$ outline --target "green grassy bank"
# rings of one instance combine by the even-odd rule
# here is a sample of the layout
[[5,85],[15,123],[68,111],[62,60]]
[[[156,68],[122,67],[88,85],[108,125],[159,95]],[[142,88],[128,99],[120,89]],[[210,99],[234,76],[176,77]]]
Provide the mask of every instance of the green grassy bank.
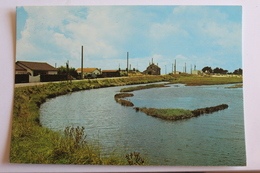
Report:
[[[112,153],[110,157],[103,157],[99,154],[101,153],[100,148],[96,147],[95,141],[89,141],[84,131],[84,127],[68,127],[64,129],[64,133],[55,132],[41,126],[39,114],[39,106],[49,98],[53,98],[60,95],[64,95],[72,92],[97,88],[126,85],[147,83],[165,81],[170,81],[174,83],[184,83],[192,80],[187,78],[193,78],[193,81],[196,80],[205,81],[206,77],[190,76],[174,76],[166,75],[164,76],[146,76],[123,78],[92,80],[87,80],[67,82],[50,83],[42,85],[26,87],[15,88],[14,93],[14,102],[12,128],[10,159],[10,163],[21,163],[56,164],[90,164],[113,165],[122,165],[135,164],[133,165],[148,164],[143,159],[139,153],[133,153],[136,151],[129,151],[130,154],[123,153],[119,156]],[[232,80],[232,83],[242,83],[242,78],[228,78],[227,81]],[[200,78],[205,78],[204,80],[200,80]],[[208,76],[208,80],[212,80]]]
[[[103,158],[100,154],[100,149],[96,147],[93,141],[88,141],[80,127],[71,127],[65,131],[63,134],[41,127],[39,115],[39,106],[47,100],[45,99],[67,94],[71,92],[96,88],[144,83],[164,81],[166,78],[162,76],[143,76],[141,77],[105,79],[97,80],[88,80],[68,82],[51,83],[35,86],[15,88],[14,93],[14,102],[13,117],[10,158],[10,162],[15,163],[24,163],[65,164],[87,164],[122,165],[131,163],[138,164],[137,162],[133,162],[124,157],[124,154],[117,156],[113,155],[108,158]],[[129,151],[130,153],[135,151]]]
[[242,76],[238,77],[218,77],[202,76],[186,75],[185,77],[180,75],[172,75],[177,77],[173,80],[171,80],[171,83],[182,83],[187,85],[188,86],[208,85],[212,85],[227,84],[238,83],[242,83],[243,81]]
[[146,114],[153,117],[160,118],[166,120],[175,120],[173,121],[187,119],[205,114],[209,114],[215,112],[229,108],[227,104],[222,104],[220,105],[209,107],[196,109],[191,111],[192,110],[178,109],[164,109],[148,108],[144,107],[140,108],[138,107],[134,107],[135,110],[138,111],[144,112]]
[[140,90],[146,89],[157,88],[162,87],[166,87],[165,84],[151,84],[147,85],[142,86],[144,85],[141,86],[131,87],[124,88],[119,91],[121,92],[130,92]]

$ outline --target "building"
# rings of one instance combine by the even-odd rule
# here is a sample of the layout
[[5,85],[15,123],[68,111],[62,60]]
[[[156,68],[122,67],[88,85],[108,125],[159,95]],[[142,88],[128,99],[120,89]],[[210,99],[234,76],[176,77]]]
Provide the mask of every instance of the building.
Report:
[[143,74],[146,75],[160,75],[161,73],[161,68],[156,65],[153,63],[149,65],[145,71],[143,71]]
[[120,70],[102,70],[102,77],[120,77]]
[[31,76],[35,76],[47,74],[52,75],[56,75],[58,73],[58,69],[57,69],[54,67],[45,62],[37,62],[21,61],[17,61],[15,70],[16,70],[15,74],[29,74]]
[[181,74],[181,72],[179,71],[173,71],[172,74]]
[[15,74],[21,74],[22,75],[23,74],[27,74],[27,70],[16,64],[15,65]]
[[[101,75],[101,70],[97,68],[83,68],[83,76],[85,78],[95,78],[99,75]],[[81,76],[82,70],[81,68],[79,68],[76,70],[79,75]]]
[[192,74],[197,75],[202,75],[203,73],[203,71],[199,70],[192,70]]

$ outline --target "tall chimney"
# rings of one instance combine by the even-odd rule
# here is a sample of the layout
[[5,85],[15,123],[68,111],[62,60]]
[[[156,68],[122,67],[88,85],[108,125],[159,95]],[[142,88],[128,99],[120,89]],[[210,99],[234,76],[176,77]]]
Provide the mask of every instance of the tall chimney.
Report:
[[129,70],[129,52],[127,52],[127,74]]
[[176,74],[176,60],[175,58],[174,70],[174,74]]
[[83,69],[83,45],[81,48],[81,78],[83,79],[84,78]]

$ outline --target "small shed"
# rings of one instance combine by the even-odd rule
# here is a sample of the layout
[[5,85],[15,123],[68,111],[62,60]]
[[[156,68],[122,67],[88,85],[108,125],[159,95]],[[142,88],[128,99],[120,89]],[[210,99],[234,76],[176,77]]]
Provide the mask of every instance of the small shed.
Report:
[[102,77],[120,77],[120,70],[102,70]]

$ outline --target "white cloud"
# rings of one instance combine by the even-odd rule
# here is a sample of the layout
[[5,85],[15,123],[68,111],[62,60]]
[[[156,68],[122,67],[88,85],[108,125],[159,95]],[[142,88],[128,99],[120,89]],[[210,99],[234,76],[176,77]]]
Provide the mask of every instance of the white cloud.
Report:
[[[17,58],[20,60],[31,60],[44,59],[44,61],[56,62],[62,64],[69,60],[71,65],[76,68],[80,66],[80,62],[81,46],[84,45],[84,58],[87,66],[93,66],[105,69],[113,69],[118,68],[119,63],[124,68],[126,52],[130,51],[131,56],[130,60],[133,66],[138,66],[139,69],[144,70],[152,59],[161,66],[170,65],[177,59],[180,64],[189,63],[194,64],[198,62],[205,63],[208,57],[220,62],[216,57],[221,54],[235,53],[241,51],[241,25],[228,21],[226,15],[216,10],[212,10],[206,7],[189,6],[169,7],[174,9],[161,18],[160,13],[150,12],[140,10],[140,8],[123,6],[114,7],[108,6],[91,6],[89,7],[24,7],[28,14],[28,18],[26,21],[25,29],[21,32],[22,37],[17,42]],[[208,62],[214,62],[209,60]]]
[[184,35],[188,35],[187,32],[181,29],[179,24],[165,23],[154,23],[151,27],[150,34],[152,38],[157,39],[168,39],[169,37],[173,37],[178,35],[180,34],[186,36]]
[[[68,9],[75,9],[72,7],[25,7],[29,17],[26,21],[25,29],[21,32],[22,38],[17,41],[17,59],[27,58],[32,59],[39,57],[42,58],[46,52],[54,50],[53,51],[54,56],[59,50],[68,59],[78,57],[80,56],[80,50],[82,44],[84,48],[89,56],[104,57],[112,57],[118,55],[117,47],[109,42],[109,37],[116,39],[124,39],[120,33],[125,30],[122,25],[115,25],[111,18],[109,15],[113,15],[113,11],[109,10],[104,7],[100,12],[100,8],[94,8],[88,11],[88,20],[75,15]],[[62,22],[66,20],[68,24]],[[52,57],[56,59],[60,57]]]
[[187,60],[188,58],[184,56],[179,54],[179,55],[176,56],[176,59]]

